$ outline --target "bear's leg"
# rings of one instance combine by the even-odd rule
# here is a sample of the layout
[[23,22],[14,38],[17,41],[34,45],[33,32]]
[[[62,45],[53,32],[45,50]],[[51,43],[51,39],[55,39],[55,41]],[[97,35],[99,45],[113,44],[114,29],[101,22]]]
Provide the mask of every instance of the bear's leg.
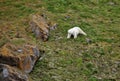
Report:
[[77,37],[77,33],[74,33],[74,39],[78,38]]
[[69,39],[71,36],[71,34],[69,32],[67,38]]

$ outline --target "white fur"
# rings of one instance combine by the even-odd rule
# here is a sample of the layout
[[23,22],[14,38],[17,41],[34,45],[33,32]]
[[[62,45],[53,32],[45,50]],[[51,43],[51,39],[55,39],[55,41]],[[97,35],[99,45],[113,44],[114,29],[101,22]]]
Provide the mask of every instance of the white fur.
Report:
[[74,38],[77,38],[78,33],[79,34],[86,35],[84,36],[88,35],[80,28],[78,27],[74,27],[68,30],[68,34],[67,38],[71,38],[71,37],[73,34]]

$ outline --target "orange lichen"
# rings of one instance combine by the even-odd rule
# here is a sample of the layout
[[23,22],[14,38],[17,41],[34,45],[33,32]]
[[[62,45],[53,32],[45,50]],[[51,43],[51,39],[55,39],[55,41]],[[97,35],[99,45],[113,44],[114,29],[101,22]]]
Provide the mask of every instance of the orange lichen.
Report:
[[[9,43],[5,45],[0,49],[0,56],[1,60],[0,58],[0,63],[4,63],[12,66],[15,66],[20,69],[24,71],[25,72],[29,73],[32,69],[34,65],[35,61],[37,61],[37,60],[39,57],[34,54],[34,52],[33,48],[37,48],[34,46],[28,45],[22,46],[24,47],[18,47],[13,45]],[[21,50],[19,53],[18,50],[20,48],[21,48]]]

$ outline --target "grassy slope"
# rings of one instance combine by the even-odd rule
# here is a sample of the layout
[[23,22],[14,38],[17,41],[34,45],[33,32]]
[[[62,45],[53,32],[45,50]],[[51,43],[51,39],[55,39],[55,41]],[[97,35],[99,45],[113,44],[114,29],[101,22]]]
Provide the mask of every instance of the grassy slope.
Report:
[[[45,0],[41,1],[37,0],[31,1],[33,0],[17,0],[19,1],[13,0],[1,0],[0,3],[0,30],[2,30],[0,37],[2,37],[0,41],[2,41],[0,45],[2,45],[2,43],[5,43],[4,39],[7,40],[10,38],[14,38],[16,33],[19,32],[20,34],[24,39],[10,41],[15,44],[20,45],[28,42],[31,43],[38,44],[40,48],[41,48],[47,51],[45,56],[41,61],[37,62],[36,66],[33,71],[30,75],[32,77],[33,81],[97,81],[101,78],[101,81],[119,81],[120,79],[119,77],[120,73],[120,60],[119,62],[120,57],[119,53],[120,53],[120,19],[120,7],[119,5],[120,1],[118,0],[113,0],[114,4],[110,4],[108,0],[99,0],[99,2],[95,2],[98,0]],[[59,24],[58,28],[54,31],[51,31],[50,41],[46,42],[36,41],[34,36],[31,34],[25,31],[25,28],[29,27],[28,25],[29,15],[37,12],[46,14],[49,19],[58,23]],[[74,26],[80,26],[88,35],[87,37],[81,36],[80,38],[80,36],[76,39],[69,39],[71,40],[66,39],[67,31],[70,28]],[[91,45],[86,43],[86,38],[88,38],[92,40],[92,41]],[[1,35],[3,34],[4,36]]]

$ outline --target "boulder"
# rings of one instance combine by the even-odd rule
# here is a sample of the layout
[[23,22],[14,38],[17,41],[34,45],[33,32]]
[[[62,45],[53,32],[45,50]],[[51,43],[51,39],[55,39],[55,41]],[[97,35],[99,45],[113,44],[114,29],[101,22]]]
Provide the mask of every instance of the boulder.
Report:
[[43,41],[47,41],[49,37],[50,28],[52,30],[56,29],[57,25],[56,23],[52,23],[47,21],[46,16],[45,18],[43,14],[41,15],[37,14],[33,14],[35,15],[32,15],[30,19],[30,23],[28,24],[30,24],[30,28],[29,29],[34,33],[36,38],[38,39],[42,39]]
[[7,64],[11,66],[12,66],[16,67],[20,69],[26,73],[30,73],[32,70],[34,66],[36,61],[40,58],[43,53],[44,52],[40,50],[35,46],[29,45],[25,45],[22,47],[16,46],[9,43],[5,44],[5,45],[1,47],[0,52],[0,63]]
[[41,39],[40,38],[44,41],[47,41],[49,36],[49,27],[46,21],[43,16],[41,16],[37,14],[35,15],[33,15],[30,22],[30,28],[35,35],[37,39]]
[[0,81],[29,81],[29,79],[27,75],[18,69],[5,64],[0,64]]

